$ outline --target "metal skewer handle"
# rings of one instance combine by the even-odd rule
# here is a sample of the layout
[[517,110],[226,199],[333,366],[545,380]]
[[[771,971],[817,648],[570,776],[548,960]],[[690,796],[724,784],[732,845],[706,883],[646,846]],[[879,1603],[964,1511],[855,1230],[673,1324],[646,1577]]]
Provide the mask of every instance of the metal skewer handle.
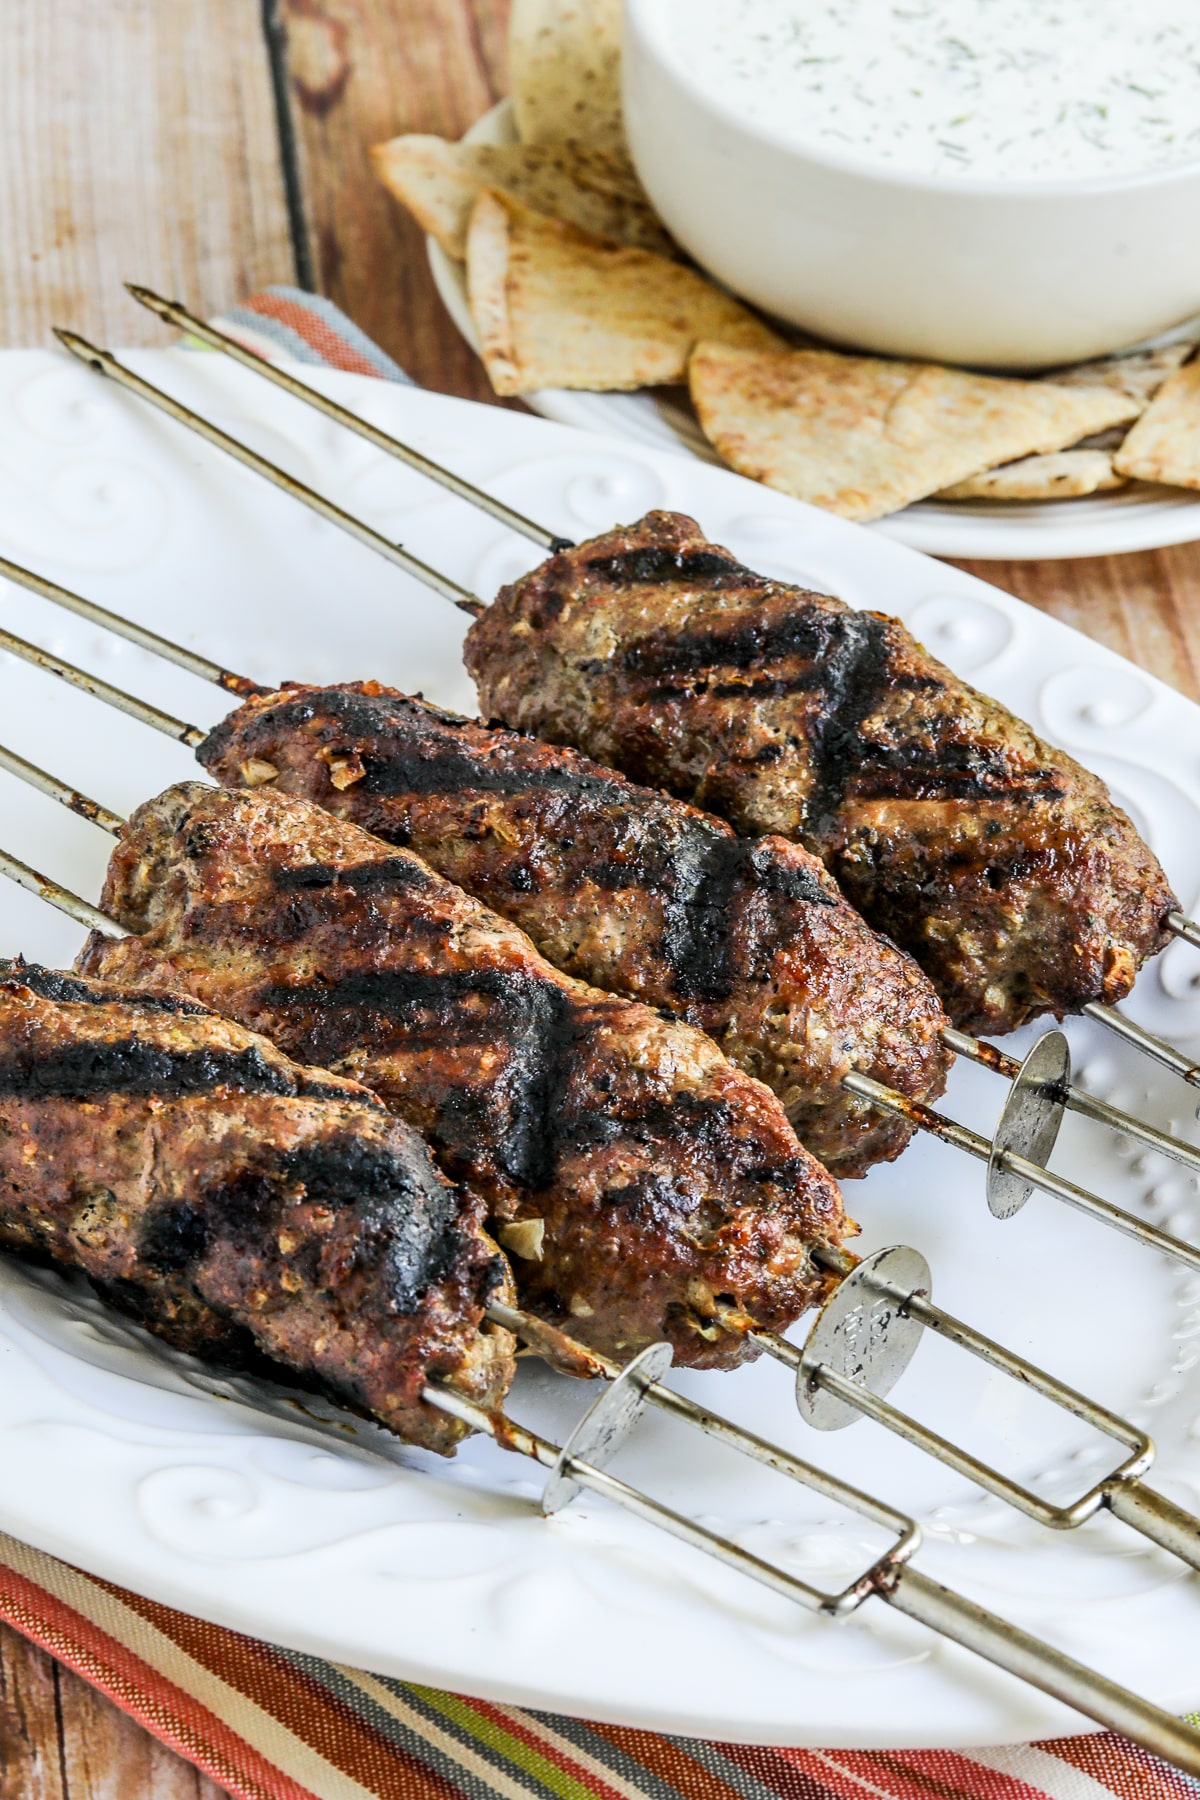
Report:
[[1184,1772],[1200,1775],[1200,1735],[1194,1728],[917,1570],[910,1561],[921,1540],[917,1523],[890,1506],[809,1464],[806,1484],[816,1493],[895,1533],[895,1543],[840,1593],[826,1592],[679,1513],[608,1472],[607,1465],[637,1421],[665,1360],[650,1350],[627,1366],[580,1422],[562,1447],[433,1383],[423,1391],[426,1401],[490,1436],[502,1447],[528,1457],[551,1471],[542,1508],[555,1511],[581,1489],[596,1494],[808,1610],[831,1617],[845,1616],[874,1597],[1107,1727],[1120,1732]]

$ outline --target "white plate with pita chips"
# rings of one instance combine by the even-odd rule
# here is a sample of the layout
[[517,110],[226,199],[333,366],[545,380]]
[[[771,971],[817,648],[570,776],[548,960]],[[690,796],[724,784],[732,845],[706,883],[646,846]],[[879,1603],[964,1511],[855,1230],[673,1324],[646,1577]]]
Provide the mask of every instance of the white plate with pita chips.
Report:
[[[1200,492],[1135,479],[1118,488],[1080,493],[1077,488],[1092,486],[1101,453],[1089,448],[1037,459],[1036,475],[1065,497],[1037,501],[1006,496],[1023,488],[1024,462],[979,478],[994,497],[949,501],[925,499],[873,522],[873,529],[910,546],[935,555],[1004,560],[1063,558],[1122,553],[1200,540]],[[543,417],[657,449],[668,449],[710,462],[722,461],[701,430],[684,388],[662,388],[625,392],[599,392],[545,387],[522,396]],[[464,266],[450,257],[430,236],[427,244],[435,282],[454,322],[468,342],[478,349],[478,337],[468,305]],[[507,146],[518,142],[511,104],[503,101],[475,124],[465,141],[475,146]],[[1154,343],[1196,338],[1200,322],[1192,322]],[[592,204],[620,208],[623,197],[601,193]],[[1157,445],[1148,448],[1147,467],[1161,454]],[[536,193],[525,196],[536,206]]]

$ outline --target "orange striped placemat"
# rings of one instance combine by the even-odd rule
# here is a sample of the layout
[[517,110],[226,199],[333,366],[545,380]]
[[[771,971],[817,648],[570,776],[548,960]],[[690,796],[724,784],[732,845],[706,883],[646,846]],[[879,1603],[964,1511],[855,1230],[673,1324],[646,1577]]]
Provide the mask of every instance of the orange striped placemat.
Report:
[[253,1800],[642,1800],[1107,1800],[1198,1800],[1200,1785],[1109,1733],[967,1752],[774,1749],[668,1736],[474,1700],[281,1649],[142,1598],[0,1534],[0,1617],[73,1669],[164,1742],[234,1794]]

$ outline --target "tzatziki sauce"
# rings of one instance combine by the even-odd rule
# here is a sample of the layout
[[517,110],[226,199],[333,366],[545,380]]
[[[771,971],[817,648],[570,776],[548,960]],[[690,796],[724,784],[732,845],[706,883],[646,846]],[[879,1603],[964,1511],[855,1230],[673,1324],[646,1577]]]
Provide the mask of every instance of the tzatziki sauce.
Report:
[[1134,174],[1200,158],[1200,0],[660,0],[674,58],[698,83],[748,119],[815,150],[823,149],[921,175],[1021,181]]

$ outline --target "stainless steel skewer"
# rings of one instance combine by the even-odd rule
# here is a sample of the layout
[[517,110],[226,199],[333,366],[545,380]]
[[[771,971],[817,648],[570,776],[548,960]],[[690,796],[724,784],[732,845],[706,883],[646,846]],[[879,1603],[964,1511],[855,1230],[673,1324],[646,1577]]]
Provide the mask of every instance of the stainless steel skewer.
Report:
[[[1141,1482],[1156,1454],[1147,1433],[932,1304],[930,1269],[918,1252],[903,1246],[879,1252],[863,1261],[844,1251],[817,1248],[813,1259],[838,1278],[838,1286],[823,1307],[802,1349],[776,1333],[750,1327],[747,1335],[769,1355],[796,1373],[796,1402],[803,1417],[819,1429],[839,1429],[865,1416],[1042,1524],[1072,1530],[1106,1507],[1143,1535],[1200,1570],[1200,1521]],[[905,1371],[927,1327],[1128,1449],[1125,1460],[1069,1504],[1053,1504],[893,1406],[885,1398]],[[620,1366],[531,1315],[493,1303],[488,1315],[516,1332],[545,1358],[570,1366],[573,1373],[616,1379]],[[58,778],[0,747],[0,765],[67,807],[118,835],[123,821]],[[706,1431],[713,1415],[655,1383],[648,1391],[650,1400]],[[743,1432],[734,1447],[787,1473],[787,1452]],[[729,1330],[748,1330],[741,1319],[724,1322]],[[725,1436],[740,1429],[720,1422]]]
[[129,295],[165,322],[218,350],[362,438],[374,446],[541,547],[553,551],[572,547],[572,541],[556,534],[391,435],[381,430],[276,365],[271,364],[234,338],[195,316],[179,302],[170,300],[139,284],[125,283]]
[[[342,425],[478,509],[484,511],[552,552],[573,547],[571,540],[558,537],[547,528],[520,515],[507,516],[509,511],[484,489],[465,480],[402,441],[379,430],[197,316],[179,302],[167,299],[141,284],[124,283],[131,297],[166,323],[183,330]],[[1177,911],[1169,914],[1164,924],[1171,933],[1200,949],[1200,924]],[[1121,1032],[1105,1015],[1110,1009],[1101,1008],[1092,1015],[1102,1024]],[[1185,1078],[1200,1086],[1200,1070],[1189,1069]],[[115,370],[105,367],[104,373],[115,374]]]
[[[234,672],[0,555],[0,575],[56,605],[178,666],[189,673],[240,698],[271,691],[247,677]],[[1061,1089],[1062,1106],[1124,1135],[1200,1173],[1200,1147],[1158,1129],[1131,1114],[1093,1097],[1067,1080]],[[951,1049],[1011,1083],[1017,1080],[1023,1064],[997,1047],[950,1026],[941,1035]],[[69,664],[55,670],[49,654],[8,635],[0,648],[12,647],[14,653],[71,681],[105,699],[98,677],[66,674]],[[112,701],[142,718],[143,703],[124,695]],[[178,730],[191,733],[198,729],[175,720]],[[187,735],[179,740],[193,745],[197,740]]]
[[71,331],[55,327],[55,335],[71,354],[192,430],[214,446],[284,490],[327,521],[332,522],[474,618],[484,610],[483,603],[458,584],[299,481],[245,445],[128,369],[109,352],[98,348]]
[[[1058,1132],[1069,1083],[1069,1047],[1062,1033],[1047,1033],[1020,1066],[995,1135],[990,1139],[881,1083],[853,1072],[843,1077],[843,1085],[858,1096],[987,1164],[987,1198],[994,1216],[1012,1216],[1037,1188],[1200,1273],[1200,1249],[1050,1170],[1047,1166]],[[0,648],[119,708],[170,737],[195,748],[208,734],[0,628]],[[1194,1149],[1110,1108],[1105,1121],[1162,1149],[1169,1145],[1178,1160],[1191,1161]],[[76,811],[91,803],[79,797]],[[1045,1046],[1054,1043],[1053,1057]]]
[[806,1484],[817,1494],[896,1534],[894,1545],[838,1594],[824,1591],[665,1506],[607,1472],[607,1465],[639,1417],[650,1382],[669,1358],[653,1360],[666,1346],[656,1346],[628,1365],[560,1447],[431,1384],[424,1398],[551,1471],[542,1510],[556,1511],[584,1487],[813,1612],[843,1618],[874,1597],[1133,1740],[1183,1771],[1200,1774],[1200,1733],[917,1570],[911,1562],[920,1542],[917,1524],[883,1502],[811,1465],[804,1465]]

